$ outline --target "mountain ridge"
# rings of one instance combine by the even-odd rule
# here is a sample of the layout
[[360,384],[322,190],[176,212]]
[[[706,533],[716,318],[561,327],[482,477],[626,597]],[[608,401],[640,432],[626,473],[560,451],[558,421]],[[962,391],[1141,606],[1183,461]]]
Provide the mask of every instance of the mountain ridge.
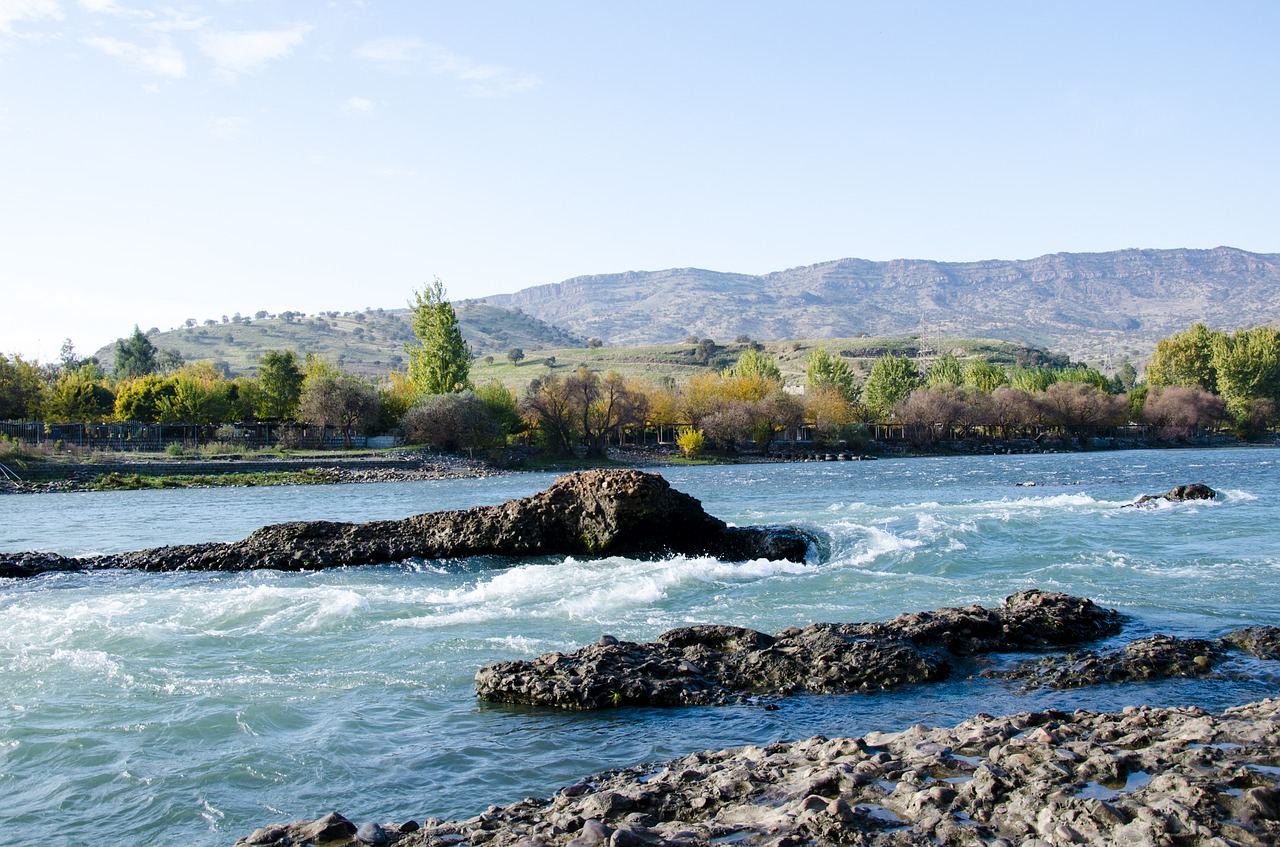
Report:
[[986,337],[1044,346],[1086,360],[1117,354],[1145,358],[1158,340],[1199,320],[1226,330],[1280,319],[1280,254],[1264,254],[1223,246],[1213,248],[1130,249],[1106,252],[1045,254],[1032,259],[950,262],[922,259],[873,260],[845,258],[756,275],[687,268],[585,275],[477,300],[522,311],[567,331],[617,345],[672,343],[693,335],[724,339],[745,335],[762,340],[908,334]]

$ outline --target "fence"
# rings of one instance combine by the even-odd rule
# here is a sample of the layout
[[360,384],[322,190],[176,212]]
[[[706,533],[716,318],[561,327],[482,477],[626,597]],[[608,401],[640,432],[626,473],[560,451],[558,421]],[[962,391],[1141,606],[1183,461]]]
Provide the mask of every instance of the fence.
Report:
[[[328,449],[346,447],[344,438],[334,427],[274,422],[228,424],[221,426],[187,424],[10,422],[0,422],[0,435],[31,445],[60,442],[64,446],[115,452],[162,452],[175,445],[190,449],[212,443],[222,443],[256,450],[278,445],[301,449]],[[375,437],[353,436],[351,447],[390,447],[399,445],[399,439],[387,436]]]

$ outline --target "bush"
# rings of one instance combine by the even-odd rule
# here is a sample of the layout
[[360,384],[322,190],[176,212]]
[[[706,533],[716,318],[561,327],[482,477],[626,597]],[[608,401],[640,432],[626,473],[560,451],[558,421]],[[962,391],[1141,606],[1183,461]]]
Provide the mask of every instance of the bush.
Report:
[[676,443],[685,458],[693,459],[699,456],[703,451],[705,442],[703,430],[686,427],[677,436]]

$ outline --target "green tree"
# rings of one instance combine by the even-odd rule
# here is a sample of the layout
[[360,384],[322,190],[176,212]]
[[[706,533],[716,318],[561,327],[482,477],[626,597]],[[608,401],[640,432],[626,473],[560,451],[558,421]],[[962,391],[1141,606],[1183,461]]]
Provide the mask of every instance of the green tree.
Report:
[[471,352],[469,346],[463,339],[455,311],[446,298],[442,282],[437,278],[420,291],[415,291],[411,301],[412,323],[419,344],[405,343],[405,350],[409,357],[409,378],[421,394],[438,394],[462,391],[470,388],[469,376]]
[[1228,410],[1236,417],[1252,412],[1252,401],[1267,400],[1273,403],[1280,402],[1280,331],[1265,325],[1246,330],[1237,330],[1229,335],[1221,333],[1214,337],[1212,363],[1217,380],[1217,392],[1226,401]]
[[506,355],[507,359],[513,364],[519,365],[517,364],[526,357],[522,348],[514,347],[509,349]]
[[208,361],[185,366],[168,378],[167,382],[172,391],[157,397],[158,420],[163,423],[219,424],[228,420],[231,409],[230,386],[222,372]]
[[1218,381],[1214,357],[1215,340],[1223,337],[1223,333],[1209,330],[1204,323],[1197,323],[1187,330],[1159,341],[1151,361],[1146,368],[1147,381],[1153,386],[1180,385],[1190,387],[1198,387],[1208,391],[1218,391]]
[[161,397],[173,395],[173,387],[170,380],[155,374],[124,380],[116,385],[115,416],[117,420],[153,423],[158,421],[160,410],[159,401]]
[[520,413],[518,403],[514,394],[494,378],[485,385],[478,387],[475,392],[484,405],[486,410],[498,426],[504,438],[524,432],[527,427]]
[[864,388],[865,403],[874,414],[884,416],[900,402],[907,399],[914,390],[922,385],[923,381],[915,363],[905,355],[885,354],[874,362]]
[[974,359],[965,364],[963,370],[964,384],[989,394],[1008,382],[1008,375],[1003,369],[984,359]]
[[157,371],[157,349],[136,324],[132,335],[127,339],[118,339],[115,346],[112,379],[118,381],[131,377],[144,376]]
[[781,385],[783,381],[781,371],[773,357],[748,346],[740,355],[736,363],[727,375],[738,377],[758,377],[771,380]]
[[257,411],[258,417],[291,420],[296,414],[305,376],[299,365],[296,354],[292,351],[269,350],[260,357],[257,366],[259,389]]
[[832,356],[825,348],[816,347],[809,354],[806,365],[806,393],[815,395],[832,392],[850,403],[858,401],[859,389],[854,383],[854,376],[846,360],[838,355]]
[[45,419],[56,422],[101,422],[113,416],[115,399],[114,394],[102,381],[101,369],[91,365],[85,365],[60,377],[47,398],[42,411]]
[[15,355],[11,359],[0,353],[0,420],[33,419],[37,417],[46,393],[46,385],[41,376],[41,369],[37,363],[24,361],[21,356]]
[[958,359],[952,353],[947,353],[937,359],[929,369],[926,375],[926,384],[931,387],[939,387],[944,385],[959,386],[964,383],[963,369]]

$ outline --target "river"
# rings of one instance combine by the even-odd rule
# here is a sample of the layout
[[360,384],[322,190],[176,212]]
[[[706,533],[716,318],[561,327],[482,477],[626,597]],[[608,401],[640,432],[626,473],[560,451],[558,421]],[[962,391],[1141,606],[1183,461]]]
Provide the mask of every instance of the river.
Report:
[[[830,537],[829,556],[814,562],[723,562],[697,557],[431,561],[310,573],[170,574],[107,572],[0,581],[0,821],[15,844],[172,843],[224,846],[262,825],[339,811],[357,821],[466,817],[525,796],[541,796],[596,770],[668,758],[699,749],[958,722],[977,712],[1188,704],[1217,709],[1274,694],[1280,679],[1273,663],[1236,657],[1229,666],[1252,679],[1184,680],[1066,692],[1023,692],[1012,682],[965,679],[887,694],[787,698],[775,712],[756,706],[666,710],[630,708],[587,714],[481,704],[474,699],[471,677],[483,663],[578,647],[604,634],[649,641],[671,626],[722,621],[772,632],[809,622],[875,620],[942,605],[995,604],[1016,590],[1037,587],[1084,595],[1131,616],[1121,640],[1152,634],[1211,635],[1250,624],[1280,625],[1280,453],[1271,447],[671,468],[663,476],[736,525],[796,521]],[[21,495],[0,497],[0,549],[85,554],[189,542],[237,540],[265,523],[304,519],[365,521],[503,501],[545,488],[554,476],[530,474],[475,480],[330,486]],[[1126,508],[1137,496],[1202,481],[1223,494],[1218,501]]]

